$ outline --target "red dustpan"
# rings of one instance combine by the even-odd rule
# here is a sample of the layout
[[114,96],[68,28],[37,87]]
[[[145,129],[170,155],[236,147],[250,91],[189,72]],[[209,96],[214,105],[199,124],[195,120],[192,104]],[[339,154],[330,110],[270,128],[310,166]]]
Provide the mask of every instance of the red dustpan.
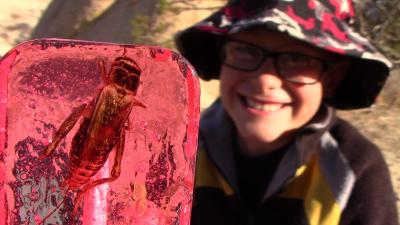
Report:
[[85,225],[132,224],[150,225],[155,224],[189,224],[191,207],[199,115],[199,85],[193,69],[180,55],[169,50],[156,47],[123,45],[56,39],[45,39],[25,42],[12,50],[0,60],[0,225],[13,224],[81,224]]

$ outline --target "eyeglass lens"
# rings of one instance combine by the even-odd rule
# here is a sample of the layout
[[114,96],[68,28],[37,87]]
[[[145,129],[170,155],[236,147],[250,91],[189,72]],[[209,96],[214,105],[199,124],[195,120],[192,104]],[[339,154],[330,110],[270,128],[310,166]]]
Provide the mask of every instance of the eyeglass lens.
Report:
[[275,53],[269,52],[263,49],[249,44],[236,41],[227,41],[223,49],[223,63],[235,69],[246,71],[255,71],[260,67],[267,58],[273,58],[274,65],[279,76],[291,82],[297,83],[310,84],[314,83],[318,81],[324,69],[324,63],[314,57],[296,53],[287,52],[283,53]]

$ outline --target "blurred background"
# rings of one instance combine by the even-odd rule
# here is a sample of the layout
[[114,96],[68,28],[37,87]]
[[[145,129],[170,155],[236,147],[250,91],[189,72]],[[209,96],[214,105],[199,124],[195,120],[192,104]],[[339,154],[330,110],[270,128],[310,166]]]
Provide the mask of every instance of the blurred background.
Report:
[[[14,1],[0,0],[0,56],[5,54],[11,48],[21,42],[29,39],[51,37],[77,39],[133,44],[159,45],[174,49],[173,36],[176,32],[204,18],[221,6],[225,4],[226,0],[76,0],[72,1],[56,0],[18,0]],[[208,88],[202,88],[202,108],[206,107],[214,100],[218,93],[218,81],[207,82]],[[204,82],[200,83],[204,86]]]
[[[173,36],[176,32],[204,18],[221,6],[225,4],[226,0],[76,0],[72,1],[58,0],[0,0],[0,57],[17,44],[30,39],[47,37],[77,39],[133,44],[159,45],[174,49]],[[347,119],[360,129],[362,133],[374,141],[382,150],[391,171],[393,184],[396,192],[400,216],[400,90],[400,0],[355,0],[356,19],[352,21],[354,28],[370,39],[383,52],[391,59],[395,66],[387,83],[375,106],[369,109],[338,112],[342,117]],[[201,81],[202,90],[201,101],[201,108],[204,109],[218,97],[218,81],[205,82]]]

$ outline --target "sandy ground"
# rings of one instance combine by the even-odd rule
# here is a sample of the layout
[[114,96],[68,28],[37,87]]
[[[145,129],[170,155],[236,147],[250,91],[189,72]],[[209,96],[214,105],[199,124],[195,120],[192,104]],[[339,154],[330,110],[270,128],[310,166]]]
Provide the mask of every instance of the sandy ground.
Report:
[[[373,108],[364,110],[345,112],[340,112],[341,115],[349,120],[355,125],[360,128],[363,133],[374,141],[382,150],[390,169],[393,182],[397,197],[400,215],[400,144],[399,140],[400,134],[400,101],[395,98],[399,95],[398,84],[400,84],[400,69],[391,74],[393,75],[389,83],[385,88],[383,96],[378,105]],[[35,26],[41,14],[48,5],[49,0],[18,0],[14,1],[6,0],[0,0],[0,56],[3,55],[17,43],[27,39],[34,26]],[[205,108],[212,103],[216,96],[218,96],[218,82],[201,82],[202,88],[201,107]],[[197,19],[187,20],[185,22],[197,20]],[[201,19],[202,15],[195,15]]]
[[13,1],[7,0],[0,0],[0,55],[3,55],[17,43],[27,39],[31,31],[36,24],[42,12],[44,11],[48,4],[50,0],[17,0]]

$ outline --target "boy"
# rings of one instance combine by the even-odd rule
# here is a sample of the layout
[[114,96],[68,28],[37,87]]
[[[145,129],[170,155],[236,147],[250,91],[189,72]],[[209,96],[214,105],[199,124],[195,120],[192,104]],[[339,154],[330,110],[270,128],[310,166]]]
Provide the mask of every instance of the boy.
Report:
[[181,53],[195,66],[201,78],[208,80],[213,78],[220,79],[221,97],[203,115],[201,120],[192,219],[192,225],[234,224],[324,224],[328,225],[343,224],[398,224],[394,195],[387,167],[379,150],[348,123],[334,116],[334,108],[347,109],[369,107],[381,89],[389,71],[390,63],[364,39],[350,29],[347,22],[352,17],[352,6],[350,1],[331,0],[265,1],[242,1],[233,1],[202,22],[178,34],[177,43]]

